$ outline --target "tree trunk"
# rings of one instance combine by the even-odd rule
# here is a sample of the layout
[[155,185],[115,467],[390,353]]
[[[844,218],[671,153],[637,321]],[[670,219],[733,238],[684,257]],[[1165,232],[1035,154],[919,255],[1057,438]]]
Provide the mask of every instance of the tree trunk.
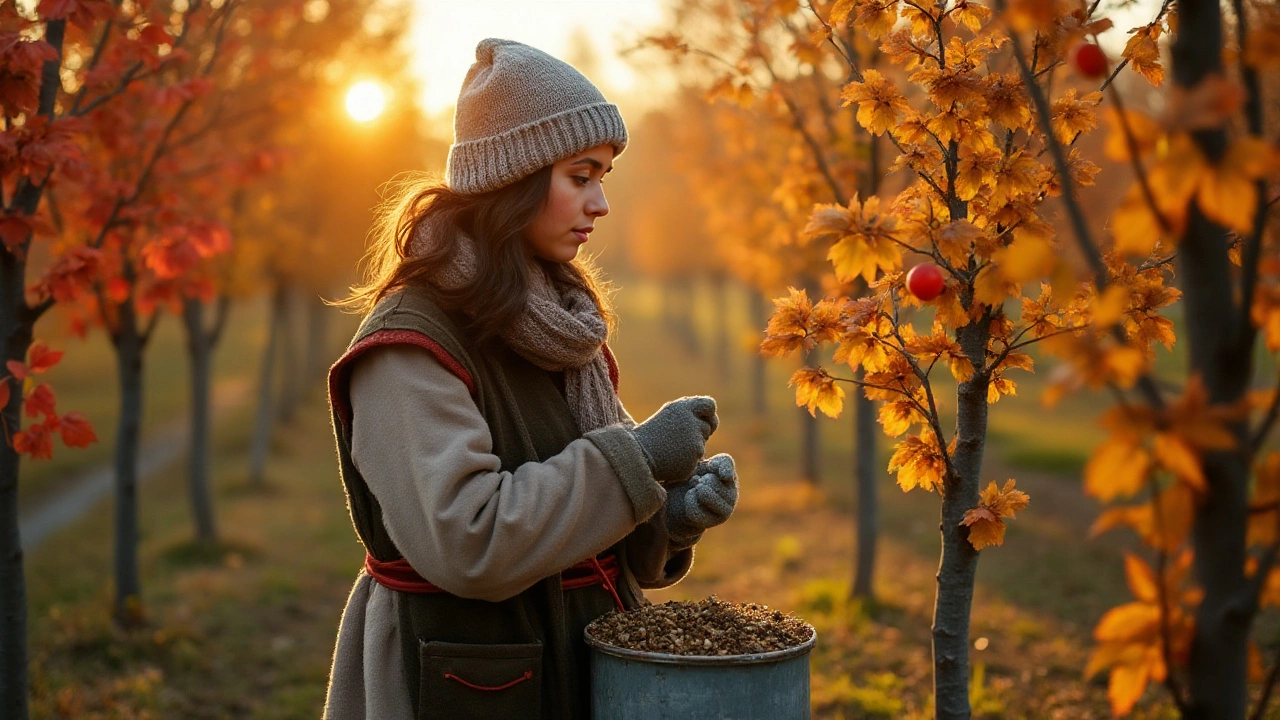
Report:
[[[25,590],[24,557],[19,529],[18,488],[20,457],[9,442],[0,443],[0,717],[24,720],[28,719],[28,678],[27,603]],[[0,341],[4,342],[3,359],[24,362],[32,337],[31,323],[20,316],[21,310],[26,307],[24,296],[25,261],[16,259],[11,253],[0,251]],[[12,387],[9,401],[0,411],[8,437],[21,427],[20,411],[22,400],[21,386]]]
[[[854,395],[855,469],[855,484],[857,492],[856,556],[852,596],[869,600],[874,600],[873,580],[878,530],[878,510],[876,456],[877,427],[874,403],[866,397],[859,387],[853,390]],[[863,373],[860,369],[855,377],[861,381]]]
[[[970,619],[978,553],[969,542],[967,529],[960,524],[966,511],[979,505],[979,483],[988,422],[987,390],[990,378],[984,373],[975,373],[972,378],[957,387],[957,406],[956,447],[952,459],[956,475],[946,480],[942,501],[941,522],[942,555],[938,572],[932,639],[934,668],[935,717],[941,720],[967,720],[971,713],[969,694],[969,641]],[[986,354],[990,314],[981,319],[957,330],[957,339],[968,358],[983,358]]]
[[254,486],[260,487],[264,484],[265,466],[270,444],[273,422],[275,418],[274,395],[275,357],[277,345],[282,341],[282,327],[284,320],[286,298],[283,283],[276,286],[272,296],[268,335],[264,348],[260,376],[257,411],[251,449],[250,483]]
[[281,320],[278,336],[281,355],[281,395],[279,409],[279,419],[281,423],[287,425],[292,423],[298,399],[301,382],[297,336],[297,294],[291,285],[282,283]]
[[214,343],[210,333],[205,330],[204,303],[197,298],[186,298],[183,307],[183,319],[186,330],[191,371],[192,413],[188,479],[190,500],[198,540],[212,542],[217,539],[214,511],[210,489],[211,375]]
[[114,614],[117,622],[125,626],[137,625],[142,619],[141,592],[138,559],[139,525],[138,521],[137,468],[143,406],[143,338],[139,330],[134,307],[131,299],[117,306],[119,326],[113,340],[117,355],[119,388],[121,395],[115,461],[115,576],[116,580]]
[[326,354],[328,350],[328,323],[330,315],[330,310],[319,297],[309,297],[307,301],[308,316],[307,339],[306,379],[308,387],[323,378],[328,364],[329,359]]
[[[758,416],[765,416],[768,412],[767,389],[767,361],[757,346],[752,355],[752,387],[753,411]],[[749,290],[750,308],[752,327],[764,328],[767,324],[768,319],[764,293],[753,288]]]
[[[0,717],[10,720],[26,720],[29,716],[28,687],[27,604],[25,590],[24,560],[18,515],[18,486],[20,458],[8,441],[0,444]],[[26,252],[30,242],[29,236],[17,254],[0,248],[0,341],[3,345],[1,359],[25,362],[38,314],[29,312],[25,298],[26,282]],[[58,19],[45,22],[44,39],[56,55],[42,64],[39,97],[39,114],[50,120],[54,118],[56,100],[61,86],[60,76],[66,20]],[[6,214],[35,215],[45,187],[21,180],[13,193],[10,206],[3,209]],[[20,426],[21,384],[11,388],[10,400],[0,411],[7,441]]]
[[714,365],[721,379],[727,381],[731,375],[730,354],[730,323],[727,298],[726,277],[724,273],[717,272],[711,276],[714,326],[713,331],[713,343]]
[[[1248,637],[1255,607],[1244,572],[1249,474],[1247,428],[1242,421],[1230,426],[1238,445],[1236,451],[1205,453],[1202,463],[1209,491],[1195,512],[1192,535],[1195,552],[1194,574],[1205,595],[1197,610],[1189,666],[1187,718],[1244,718],[1247,706],[1247,659]],[[1193,201],[1179,250],[1188,337],[1190,375],[1202,377],[1212,404],[1234,404],[1242,398],[1250,376],[1254,333],[1247,311],[1252,298],[1243,298],[1244,309],[1238,308],[1228,253],[1228,231],[1206,219]],[[1196,30],[1177,33],[1172,52],[1174,84],[1187,91],[1212,74],[1222,72],[1223,27],[1220,3],[1203,0],[1179,1],[1179,24]],[[1193,140],[1212,163],[1222,158],[1228,142],[1225,126],[1194,131]]]

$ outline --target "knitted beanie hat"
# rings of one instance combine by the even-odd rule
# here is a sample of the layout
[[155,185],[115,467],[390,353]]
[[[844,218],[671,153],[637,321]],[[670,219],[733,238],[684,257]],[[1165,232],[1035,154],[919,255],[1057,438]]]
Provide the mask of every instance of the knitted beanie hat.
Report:
[[613,144],[617,156],[627,145],[627,131],[617,106],[607,102],[599,90],[574,67],[541,51],[515,41],[491,38],[480,41],[476,50],[476,60],[463,81],[454,118],[454,142],[449,151],[446,172],[448,185],[457,192],[467,194],[483,193],[508,185],[560,160],[604,143]]

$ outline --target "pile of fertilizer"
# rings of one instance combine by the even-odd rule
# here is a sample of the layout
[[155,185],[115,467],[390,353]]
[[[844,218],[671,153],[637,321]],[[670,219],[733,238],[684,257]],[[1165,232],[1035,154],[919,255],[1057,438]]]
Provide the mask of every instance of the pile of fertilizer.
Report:
[[813,637],[813,628],[800,619],[762,605],[731,603],[712,596],[700,601],[672,601],[643,607],[624,613],[613,611],[593,621],[587,628],[587,633],[604,644],[636,651],[696,656],[716,656],[754,654],[781,650],[802,645]]

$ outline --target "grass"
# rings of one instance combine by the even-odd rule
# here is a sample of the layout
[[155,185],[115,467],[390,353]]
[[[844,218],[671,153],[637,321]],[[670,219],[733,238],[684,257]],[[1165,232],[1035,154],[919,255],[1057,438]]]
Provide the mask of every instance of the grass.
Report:
[[[32,624],[33,709],[35,718],[314,718],[319,714],[340,612],[363,555],[345,511],[323,399],[315,395],[274,442],[268,492],[249,488],[245,474],[251,407],[233,410],[217,436],[215,488],[223,539],[216,547],[192,544],[181,467],[169,470],[141,489],[145,629],[125,632],[110,624],[110,503],[31,553],[28,576]],[[705,393],[717,396],[722,423],[708,449],[733,453],[741,472],[742,502],[730,523],[706,533],[690,577],[671,589],[649,594],[655,601],[716,595],[795,611],[818,627],[821,639],[812,657],[814,717],[923,719],[931,715],[929,637],[938,548],[938,497],[924,492],[902,493],[887,473],[882,476],[876,603],[848,600],[853,552],[852,421],[820,421],[822,486],[814,490],[799,479],[799,414],[785,381],[795,365],[777,361],[768,367],[769,415],[753,417],[746,380],[752,359],[734,352],[727,368],[718,368],[708,355],[685,352],[659,321],[656,288],[624,285],[620,298],[623,321],[614,346],[622,365],[622,395],[633,415],[641,419],[675,396]],[[1074,464],[1091,443],[1087,421],[1099,408],[1086,398],[1073,398],[1060,416],[1039,409],[1032,376],[1016,396],[994,405],[985,475],[996,481],[1013,475],[1032,496],[1031,506],[1012,523],[1004,546],[982,553],[973,616],[975,718],[1094,718],[1107,716],[1104,683],[1081,679],[1093,625],[1105,609],[1127,599],[1118,552],[1128,546],[1122,537],[1084,540],[1097,508],[1081,495]],[[1152,690],[1136,719],[1169,718],[1158,691]],[[729,306],[733,339],[752,329],[738,299]],[[700,303],[695,317],[705,337],[713,315]]]
[[[104,331],[95,328],[83,340],[61,331],[57,314],[41,321],[35,336],[66,352],[60,363],[40,379],[51,384],[57,395],[59,412],[80,411],[93,423],[99,441],[86,449],[69,449],[57,444],[52,461],[24,461],[20,470],[19,495],[21,506],[29,506],[64,488],[82,468],[111,462],[119,409],[119,385],[116,379],[116,355]],[[190,402],[188,386],[189,361],[185,345],[185,331],[179,318],[167,314],[161,318],[144,359],[144,391],[143,436],[172,423],[186,413]],[[238,393],[247,399],[266,338],[266,303],[255,301],[233,305],[224,336],[214,354],[215,393]]]

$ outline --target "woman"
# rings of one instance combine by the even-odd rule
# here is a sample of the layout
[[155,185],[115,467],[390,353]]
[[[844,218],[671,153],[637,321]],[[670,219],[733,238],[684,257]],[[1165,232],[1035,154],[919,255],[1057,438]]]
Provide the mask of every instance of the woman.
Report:
[[351,515],[368,557],[342,616],[324,716],[333,720],[439,718],[588,718],[590,711],[585,624],[607,611],[644,605],[642,589],[670,586],[687,574],[702,530],[726,521],[737,500],[736,474],[727,454],[702,461],[706,441],[718,423],[710,397],[677,398],[637,425],[617,399],[618,368],[605,342],[612,317],[602,286],[576,254],[608,207],[601,182],[628,140],[622,117],[589,81],[569,65],[518,42],[482,40],[459,97],[445,183],[414,186],[380,222],[365,279],[345,304],[366,315],[348,350],[330,371],[330,396],[341,469]]

